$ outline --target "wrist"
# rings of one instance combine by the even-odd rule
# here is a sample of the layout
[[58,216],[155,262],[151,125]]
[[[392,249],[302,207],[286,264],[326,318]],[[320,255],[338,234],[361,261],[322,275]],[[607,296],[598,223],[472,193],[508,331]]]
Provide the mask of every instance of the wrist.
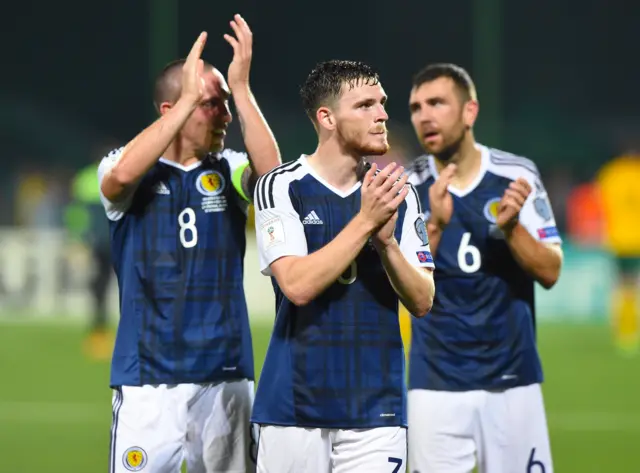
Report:
[[381,256],[388,253],[389,251],[393,251],[395,249],[399,249],[398,243],[395,237],[393,237],[388,240],[384,241],[377,238],[372,239],[374,246],[376,250]]
[[248,81],[242,82],[229,83],[229,87],[232,93],[233,100],[237,103],[238,101],[247,100],[251,100],[253,97]]
[[521,224],[517,221],[515,223],[511,224],[504,225],[500,230],[501,230],[503,234],[505,239],[507,242],[511,241],[518,232],[518,228],[522,228]]
[[375,225],[360,212],[354,217],[353,221],[363,234],[364,233],[369,238],[374,232],[376,228]]
[[177,110],[186,112],[190,114],[198,107],[199,99],[195,96],[186,95],[182,95],[178,100],[173,108]]

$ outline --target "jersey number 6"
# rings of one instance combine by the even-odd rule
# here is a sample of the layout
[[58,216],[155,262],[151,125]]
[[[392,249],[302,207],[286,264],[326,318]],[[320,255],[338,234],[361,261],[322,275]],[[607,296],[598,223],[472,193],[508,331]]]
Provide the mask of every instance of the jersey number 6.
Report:
[[192,248],[197,244],[198,238],[197,229],[195,225],[196,221],[196,215],[194,210],[188,207],[183,209],[178,216],[178,221],[180,229],[179,232],[179,239],[184,248]]
[[466,273],[473,273],[479,270],[481,266],[481,255],[478,248],[470,244],[471,232],[465,232],[462,237],[457,255],[458,263],[461,270]]

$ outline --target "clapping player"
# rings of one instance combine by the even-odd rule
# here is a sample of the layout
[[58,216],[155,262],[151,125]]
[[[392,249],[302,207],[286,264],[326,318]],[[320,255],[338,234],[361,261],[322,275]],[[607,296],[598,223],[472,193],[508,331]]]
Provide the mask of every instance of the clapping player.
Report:
[[416,160],[409,172],[424,208],[436,266],[435,279],[438,290],[430,317],[414,321],[410,354],[409,399],[409,462],[411,471],[435,473],[468,473],[478,464],[481,473],[552,473],[552,461],[541,388],[543,376],[535,338],[534,282],[550,289],[558,279],[562,262],[560,241],[548,197],[535,164],[528,159],[477,144],[472,129],[479,110],[474,84],[465,70],[452,64],[436,64],[427,67],[415,76],[409,102],[411,118],[417,137],[427,153]]
[[[254,369],[251,337],[243,284],[246,212],[257,178],[280,163],[278,147],[249,87],[249,76],[252,54],[252,34],[245,20],[237,14],[231,23],[235,36],[224,35],[235,52],[228,70],[228,84],[221,72],[200,58],[208,35],[202,32],[186,59],[169,64],[156,79],[154,102],[161,117],[122,148],[105,157],[99,169],[102,197],[110,224],[112,255],[120,292],[120,319],[112,364],[111,385],[114,389],[110,472],[145,471],[153,473],[178,473],[185,459],[189,473],[244,472],[256,468],[250,459],[250,415],[253,398]],[[232,93],[248,154],[224,149],[225,134],[232,116],[228,105]]]
[[306,472],[397,473],[406,469],[406,430],[404,353],[398,318],[399,299],[416,318],[426,315],[431,308],[434,290],[432,271],[433,265],[419,201],[402,168],[391,163],[379,171],[374,163],[363,178],[359,174],[365,156],[383,155],[388,150],[385,105],[387,98],[377,75],[368,65],[350,61],[330,61],[319,64],[310,74],[301,90],[304,107],[319,136],[316,151],[277,168],[260,179],[255,193],[256,227],[262,273],[273,277],[277,309],[276,320],[257,391],[252,420],[261,426],[257,462],[260,473]]

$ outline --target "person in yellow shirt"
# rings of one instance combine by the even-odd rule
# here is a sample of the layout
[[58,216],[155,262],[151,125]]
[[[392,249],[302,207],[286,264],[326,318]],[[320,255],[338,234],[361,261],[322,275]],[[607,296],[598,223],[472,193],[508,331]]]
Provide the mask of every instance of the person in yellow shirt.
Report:
[[617,285],[613,301],[613,322],[617,344],[624,353],[638,353],[640,339],[638,309],[638,297],[640,269],[640,153],[635,152],[622,155],[605,164],[600,171],[597,178],[602,204],[606,244],[616,259],[618,274]]

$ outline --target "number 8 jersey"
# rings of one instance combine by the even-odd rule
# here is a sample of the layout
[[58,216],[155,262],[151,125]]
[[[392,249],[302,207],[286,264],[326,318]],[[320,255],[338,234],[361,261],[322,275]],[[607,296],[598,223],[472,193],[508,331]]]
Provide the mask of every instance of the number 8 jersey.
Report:
[[[287,299],[273,278],[276,300],[276,321],[257,390],[252,419],[259,424],[348,429],[388,426],[406,426],[406,393],[403,346],[398,322],[398,298],[391,285],[376,250],[368,243],[342,275],[314,300],[304,306],[297,306]],[[318,176],[304,157],[268,172],[259,180],[255,194],[256,228],[261,271],[271,277],[270,264],[284,256],[304,256],[320,249],[332,241],[359,212],[361,203],[360,182],[346,193],[336,189]],[[403,253],[409,262],[419,267],[434,267],[415,189],[411,188],[407,197],[399,208],[395,234]]]
[[[243,287],[243,268],[247,203],[234,188],[232,179],[248,165],[246,154],[225,150],[187,167],[162,158],[147,173],[126,200],[115,203],[102,198],[110,224],[112,259],[120,291],[120,318],[112,362],[111,386],[127,385],[203,383],[235,379],[253,379],[253,356],[246,302]],[[117,149],[103,159],[98,171],[100,181],[121,155],[123,149]]]
[[[560,239],[548,198],[535,165],[528,159],[481,146],[481,168],[475,181],[464,192],[450,187],[454,206],[452,218],[442,235],[435,257],[436,267],[434,274],[436,293],[430,317],[413,320],[409,383],[411,389],[462,391],[482,389],[502,389],[542,382],[542,371],[535,339],[534,281],[516,262],[496,223],[497,206],[511,182],[522,176],[531,184],[533,190],[520,212],[520,222],[535,239],[548,243],[560,243]],[[408,171],[419,194],[427,220],[429,212],[428,189],[438,177],[433,156],[421,156]]]

